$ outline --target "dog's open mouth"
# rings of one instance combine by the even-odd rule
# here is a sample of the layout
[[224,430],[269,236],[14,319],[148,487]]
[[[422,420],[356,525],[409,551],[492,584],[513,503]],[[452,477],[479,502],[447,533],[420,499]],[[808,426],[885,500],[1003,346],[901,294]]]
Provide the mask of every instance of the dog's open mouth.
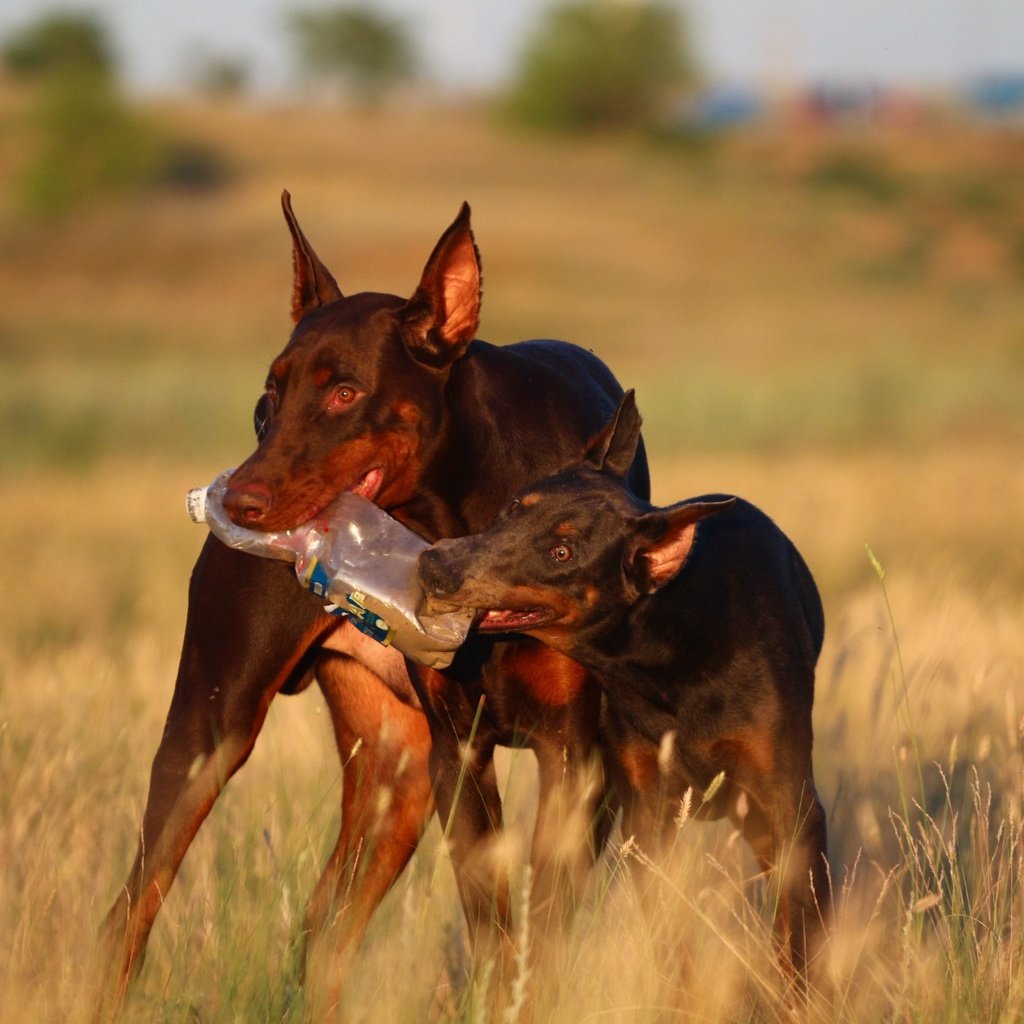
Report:
[[371,501],[375,500],[381,489],[383,481],[383,469],[379,467],[374,467],[357,479],[347,490],[360,495]]
[[515,610],[511,609],[489,609],[483,613],[476,623],[477,629],[483,631],[519,631],[548,622],[553,618],[553,613],[547,610],[538,609]]
[[[345,491],[358,494],[371,501],[375,500],[381,489],[383,481],[383,470],[380,466],[369,470],[356,479]],[[309,506],[309,507],[298,520],[299,524],[310,522],[319,517],[329,509],[339,495],[335,494],[331,497],[323,497]]]

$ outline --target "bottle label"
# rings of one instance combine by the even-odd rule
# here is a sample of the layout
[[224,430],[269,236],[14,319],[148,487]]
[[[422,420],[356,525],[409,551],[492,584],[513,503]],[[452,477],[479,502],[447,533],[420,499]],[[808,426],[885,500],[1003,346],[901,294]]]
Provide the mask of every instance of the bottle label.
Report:
[[346,602],[347,606],[344,610],[358,629],[384,646],[389,646],[394,636],[395,630],[380,616],[364,606],[365,595],[357,591],[346,595]]
[[365,607],[366,595],[358,591],[345,595],[345,605],[338,605],[329,599],[328,592],[332,579],[323,565],[314,557],[304,567],[296,566],[298,576],[300,583],[318,597],[326,600],[325,609],[331,615],[348,616],[356,628],[382,645],[389,646],[396,632],[383,617]]
[[331,580],[324,566],[314,557],[309,561],[301,572],[297,572],[301,585],[318,597],[327,599],[329,587]]

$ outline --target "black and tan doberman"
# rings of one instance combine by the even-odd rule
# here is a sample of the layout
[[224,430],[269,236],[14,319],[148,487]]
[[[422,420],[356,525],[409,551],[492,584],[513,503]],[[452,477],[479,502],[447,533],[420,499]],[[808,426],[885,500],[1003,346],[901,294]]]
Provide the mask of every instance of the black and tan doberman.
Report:
[[624,813],[623,831],[653,853],[663,846],[686,790],[695,794],[694,807],[721,772],[725,780],[702,808],[702,817],[730,816],[778,887],[776,929],[787,962],[799,978],[818,952],[831,902],[826,856],[826,820],[812,776],[812,711],[816,663],[824,635],[823,610],[813,578],[797,549],[768,517],[741,498],[712,495],[657,509],[631,491],[625,480],[639,437],[640,418],[630,392],[610,425],[594,439],[583,464],[521,489],[495,523],[478,535],[439,542],[420,556],[419,578],[437,608],[481,608],[480,631],[517,631],[534,637],[590,669],[607,697],[601,739]]

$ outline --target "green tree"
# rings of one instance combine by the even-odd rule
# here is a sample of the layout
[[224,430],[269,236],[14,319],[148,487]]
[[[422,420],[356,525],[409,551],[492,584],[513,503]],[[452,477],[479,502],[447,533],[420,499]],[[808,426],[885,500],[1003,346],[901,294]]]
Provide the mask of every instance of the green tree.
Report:
[[200,49],[190,54],[185,69],[186,77],[195,90],[201,95],[214,98],[237,98],[247,92],[251,81],[251,67],[244,58]]
[[390,89],[413,74],[417,64],[414,46],[403,22],[366,6],[351,6],[324,10],[303,10],[292,12],[289,23],[301,70],[307,77],[338,81],[350,88],[361,103],[371,105],[378,103]]
[[515,118],[531,124],[554,129],[618,128],[650,126],[656,122],[673,90],[692,80],[695,74],[685,27],[678,9],[660,0],[562,0],[549,8],[527,42],[508,101],[508,108]]
[[23,205],[30,213],[41,216],[58,216],[95,196],[118,194],[155,182],[160,174],[162,153],[160,140],[150,123],[127,107],[110,81],[90,75],[62,75],[49,76],[41,86],[33,107],[33,119],[38,139],[34,154],[22,171],[19,194]]
[[92,78],[113,79],[116,74],[116,64],[105,28],[95,15],[85,12],[56,12],[43,15],[8,38],[0,48],[0,62],[11,76],[27,80],[39,80],[59,75],[87,76]]
[[56,217],[101,196],[120,196],[139,189],[161,185],[195,189],[219,184],[225,174],[220,158],[207,148],[165,138],[154,121],[131,105],[121,92],[113,50],[102,23],[87,13],[45,14],[0,43],[0,62],[9,74],[30,83],[26,122],[33,136],[32,151],[20,171],[17,196],[24,211],[36,217]]

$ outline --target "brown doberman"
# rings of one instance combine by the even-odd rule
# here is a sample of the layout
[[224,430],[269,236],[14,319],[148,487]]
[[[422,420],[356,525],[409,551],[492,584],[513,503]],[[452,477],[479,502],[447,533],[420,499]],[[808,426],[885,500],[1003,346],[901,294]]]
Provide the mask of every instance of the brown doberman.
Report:
[[482,631],[517,631],[536,637],[590,669],[607,698],[601,731],[609,769],[624,812],[623,832],[651,853],[663,848],[687,789],[696,808],[720,772],[725,776],[702,807],[701,817],[729,816],[752,847],[764,871],[773,871],[778,898],[775,923],[786,961],[799,980],[819,950],[830,905],[830,881],[826,859],[826,820],[812,776],[812,711],[815,669],[824,634],[823,610],[812,575],[793,544],[766,515],[741,498],[712,495],[657,509],[630,491],[624,480],[639,438],[640,420],[630,391],[609,427],[595,438],[583,464],[523,488],[494,523],[477,536],[441,541],[420,555],[419,576],[434,606],[484,609],[477,626]]
[[[311,897],[305,924],[307,990],[317,989],[316,1011],[325,1014],[338,1002],[346,968],[373,911],[412,855],[435,803],[444,824],[462,901],[478,948],[499,948],[509,929],[508,877],[491,849],[502,815],[492,756],[498,743],[532,747],[539,763],[540,803],[533,844],[535,908],[561,913],[570,902],[568,887],[585,874],[599,844],[603,785],[592,785],[601,693],[580,665],[528,638],[479,638],[464,646],[451,669],[410,671],[402,657],[325,611],[314,597],[298,588],[289,566],[232,551],[212,537],[206,541],[192,574],[183,648],[166,726],[154,760],[136,861],[102,928],[107,969],[102,985],[100,1015],[115,1013],[187,849],[228,779],[249,757],[275,694],[300,692],[315,678],[322,690],[343,757],[362,744],[343,770],[341,827],[336,846]],[[622,392],[607,366],[586,350],[564,342],[538,339],[499,347],[474,339],[479,320],[481,269],[466,204],[438,242],[410,299],[376,292],[344,295],[301,231],[286,192],[281,199],[294,244],[293,334],[272,365],[257,411],[258,447],[231,477],[224,504],[235,522],[264,531],[292,527],[310,518],[346,488],[367,496],[428,541],[482,530],[523,484],[569,463],[614,410]],[[569,812],[583,816],[589,832],[567,847],[561,831]],[[629,469],[631,485],[643,495],[649,486],[642,450]]]

